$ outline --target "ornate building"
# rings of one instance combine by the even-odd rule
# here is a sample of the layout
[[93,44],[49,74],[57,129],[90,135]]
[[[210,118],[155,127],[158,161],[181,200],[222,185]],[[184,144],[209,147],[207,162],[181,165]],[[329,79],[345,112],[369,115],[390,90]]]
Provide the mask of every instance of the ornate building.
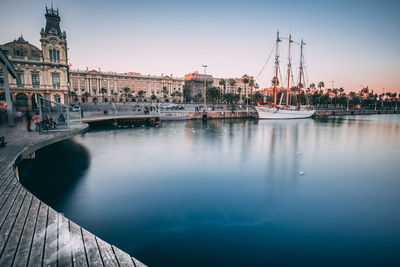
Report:
[[183,88],[183,79],[170,76],[156,76],[144,75],[132,72],[124,73],[104,72],[93,70],[89,71],[71,70],[70,75],[70,95],[72,103],[79,102],[99,103],[106,102],[124,102],[145,101],[149,102],[153,100],[160,102],[182,102]]
[[[65,31],[61,33],[59,11],[52,8],[48,9],[47,6],[45,15],[46,21],[46,27],[41,29],[41,36],[40,41],[41,45],[41,49],[38,48],[26,41],[22,36],[15,40],[0,46],[13,65],[17,72],[17,79],[13,79],[9,76],[12,99],[17,110],[29,110],[37,108],[36,95],[61,103],[66,103],[68,94],[68,70],[67,47],[66,35]],[[5,102],[4,86],[2,70],[0,73],[0,102]]]

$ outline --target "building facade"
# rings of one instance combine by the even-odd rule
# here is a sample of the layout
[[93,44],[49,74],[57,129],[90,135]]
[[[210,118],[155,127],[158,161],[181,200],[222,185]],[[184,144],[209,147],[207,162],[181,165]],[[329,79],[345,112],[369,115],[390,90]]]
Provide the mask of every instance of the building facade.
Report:
[[121,102],[131,102],[144,101],[149,102],[153,101],[160,102],[182,102],[183,90],[183,79],[170,76],[157,76],[143,75],[139,73],[132,72],[124,73],[104,72],[93,70],[89,71],[75,70],[70,70],[70,97],[71,103],[86,103]]
[[193,72],[195,73],[190,73],[185,75],[185,77],[184,98],[186,102],[195,102],[202,101],[205,93],[205,88],[211,87],[214,81],[212,75],[200,74],[197,72]]
[[[56,102],[67,103],[68,89],[68,70],[67,47],[66,35],[65,31],[61,33],[59,11],[52,8],[48,9],[47,6],[45,15],[46,21],[46,27],[41,29],[41,36],[40,41],[41,45],[40,49],[26,41],[22,36],[15,40],[0,46],[13,65],[17,72],[17,79],[12,79],[11,75],[9,75],[10,88],[12,100],[17,110],[25,111],[37,108],[37,100],[36,96],[40,96]],[[4,84],[2,71],[0,71],[0,102],[5,101]]]

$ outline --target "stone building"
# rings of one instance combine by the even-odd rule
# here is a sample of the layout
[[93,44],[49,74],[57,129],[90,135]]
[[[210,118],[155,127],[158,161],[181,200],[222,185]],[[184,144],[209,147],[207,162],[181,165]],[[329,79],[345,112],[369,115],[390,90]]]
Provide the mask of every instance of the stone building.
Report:
[[153,100],[159,102],[182,102],[183,88],[183,79],[170,76],[157,76],[143,75],[139,73],[131,72],[125,73],[105,72],[94,70],[89,71],[75,70],[70,70],[70,95],[72,103],[85,102],[93,103],[112,102],[130,102],[143,101],[150,102]]
[[184,96],[185,101],[188,102],[194,101],[195,102],[202,101],[205,92],[205,88],[212,86],[214,80],[212,76],[213,75],[200,74],[197,72],[193,72],[195,73],[190,73],[185,75],[185,79]]
[[[9,76],[11,95],[16,109],[21,111],[35,109],[37,108],[36,95],[44,97],[50,100],[62,103],[66,103],[68,94],[68,70],[67,47],[66,35],[65,31],[61,33],[59,11],[55,9],[46,7],[46,11],[45,15],[46,21],[46,27],[41,29],[40,36],[41,49],[40,49],[26,41],[22,36],[15,40],[0,46],[0,47],[13,65],[17,72],[17,79],[13,79]],[[2,71],[0,71],[0,102],[5,102],[4,83]]]
[[[231,93],[235,94],[246,95],[245,88],[247,91],[248,95],[250,95],[255,92],[254,91],[254,86],[252,87],[248,84],[245,85],[242,78],[214,78],[214,81],[212,86],[216,87],[220,89],[221,93]],[[236,82],[233,86],[230,82],[232,80]],[[249,76],[249,79],[253,79],[253,76]]]

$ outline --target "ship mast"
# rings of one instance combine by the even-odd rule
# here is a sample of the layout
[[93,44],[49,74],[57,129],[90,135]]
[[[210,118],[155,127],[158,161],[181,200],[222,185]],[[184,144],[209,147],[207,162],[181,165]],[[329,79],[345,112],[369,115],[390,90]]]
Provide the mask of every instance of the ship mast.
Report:
[[286,103],[286,107],[289,107],[289,98],[290,82],[290,78],[291,62],[291,57],[290,55],[291,49],[290,49],[292,41],[291,38],[291,33],[289,36],[289,41],[288,58],[288,75],[287,86]]
[[276,47],[275,65],[275,72],[274,89],[274,103],[273,107],[276,108],[277,92],[277,83],[278,79],[279,63],[279,46],[278,46],[280,41],[279,36],[279,31],[277,32]]
[[[302,38],[301,42],[300,51],[300,56],[299,73],[299,82],[298,87],[299,91],[297,95],[298,103],[298,107],[300,107],[300,90],[305,86],[302,83],[302,77],[304,78],[304,74],[303,57],[303,47],[304,43]],[[304,82],[305,82],[305,78],[304,80],[303,78]]]

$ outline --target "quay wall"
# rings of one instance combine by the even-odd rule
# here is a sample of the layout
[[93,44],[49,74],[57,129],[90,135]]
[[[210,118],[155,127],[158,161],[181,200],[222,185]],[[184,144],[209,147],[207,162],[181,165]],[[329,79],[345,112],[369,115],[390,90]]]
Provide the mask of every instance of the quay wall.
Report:
[[343,115],[368,115],[387,114],[395,114],[400,112],[393,110],[359,110],[317,110],[315,114],[316,117],[338,116]]

